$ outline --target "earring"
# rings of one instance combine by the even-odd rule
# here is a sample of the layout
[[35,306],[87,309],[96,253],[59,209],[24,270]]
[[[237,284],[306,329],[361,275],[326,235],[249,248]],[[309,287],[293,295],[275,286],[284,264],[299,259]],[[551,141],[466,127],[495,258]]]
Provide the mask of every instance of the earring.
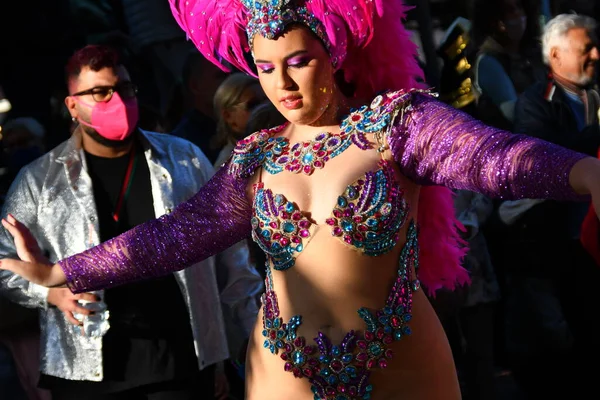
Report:
[[72,119],[72,122],[76,122],[76,118],[74,117],[70,118]]

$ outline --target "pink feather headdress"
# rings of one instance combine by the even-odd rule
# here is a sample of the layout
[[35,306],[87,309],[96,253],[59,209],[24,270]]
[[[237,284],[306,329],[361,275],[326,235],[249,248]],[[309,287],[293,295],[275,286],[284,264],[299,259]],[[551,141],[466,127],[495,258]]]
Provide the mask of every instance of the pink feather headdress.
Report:
[[[418,87],[417,78],[424,78],[417,60],[417,49],[403,23],[408,7],[400,0],[169,0],[175,19],[204,56],[223,70],[229,71],[224,61],[251,75],[256,75],[247,61],[254,35],[259,34],[268,38],[275,38],[283,33],[287,24],[302,23],[311,29],[322,41],[335,68],[342,70],[346,81],[354,84],[356,97],[368,99],[385,90],[409,89]],[[462,225],[454,218],[452,191],[442,187],[424,187],[421,192],[419,204],[421,280],[431,295],[441,287],[451,288],[468,281],[468,275],[459,263],[467,250],[456,229]]]

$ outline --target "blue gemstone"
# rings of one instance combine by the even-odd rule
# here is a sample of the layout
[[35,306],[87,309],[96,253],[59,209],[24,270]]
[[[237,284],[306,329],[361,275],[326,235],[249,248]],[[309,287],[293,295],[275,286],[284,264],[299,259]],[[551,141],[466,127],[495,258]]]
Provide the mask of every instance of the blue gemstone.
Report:
[[406,314],[403,316],[403,320],[406,322],[408,322],[412,319],[412,315],[410,314]]
[[266,337],[268,336],[268,332],[266,329],[262,331],[262,335]]
[[269,345],[271,346],[269,348],[270,352],[274,354],[276,350],[275,346],[273,345]]
[[325,377],[329,376],[330,375],[330,371],[327,369],[325,368],[321,370],[320,374]]
[[297,253],[298,252],[302,252],[304,247],[303,246],[302,244],[298,244],[295,249]]
[[377,238],[377,234],[374,232],[367,232],[366,235],[367,239],[372,240]]
[[374,218],[369,218],[366,222],[369,227],[376,227],[378,225],[378,221]]
[[347,191],[348,197],[352,199],[355,199],[357,196],[357,192],[353,187],[349,187]]
[[371,343],[369,346],[369,352],[374,355],[377,356],[379,355],[384,351],[379,343]]
[[366,385],[365,391],[368,392],[372,392],[373,388],[373,386],[372,385],[368,385],[367,387]]
[[267,319],[266,322],[266,324],[265,324],[268,329],[271,329],[272,327],[272,321],[269,319]]
[[263,237],[268,238],[272,235],[271,234],[270,230],[263,230],[261,234],[262,234]]
[[279,194],[275,196],[274,201],[276,205],[280,205],[283,204],[284,200],[283,196]]
[[337,346],[333,346],[332,349],[332,355],[336,357],[340,355],[341,353],[341,351],[339,347]]
[[281,324],[281,322],[280,318],[276,318],[273,322],[273,326],[276,328],[279,328]]
[[301,352],[303,351],[295,351],[292,355],[292,359],[293,363],[297,365],[302,364],[305,362],[305,358],[303,353]]
[[404,334],[406,335],[410,335],[412,332],[411,328],[407,326],[406,326],[402,328]]
[[392,315],[393,313],[393,309],[391,307],[387,306],[385,306],[383,310],[386,315]]
[[268,340],[265,340],[263,344],[264,349],[265,348],[268,348],[270,344]]
[[349,353],[348,353],[346,354],[345,354],[341,357],[342,361],[346,364],[353,360],[353,355]]
[[290,202],[288,202],[285,206],[285,208],[286,212],[290,213],[294,211],[294,204]]
[[285,331],[281,330],[280,329],[277,333],[277,337],[279,338],[283,338],[285,335]]
[[398,306],[395,311],[397,315],[402,315],[404,312],[404,307],[402,306]]
[[352,377],[354,377],[356,373],[356,368],[352,366],[347,366],[345,369],[346,373],[350,375]]
[[337,383],[337,377],[334,375],[330,375],[327,380],[330,385],[333,385]]
[[308,153],[304,155],[302,159],[303,164],[308,165],[306,164],[311,164],[314,158],[314,156],[312,153]]
[[340,224],[341,228],[346,232],[352,232],[354,228],[354,224],[349,220],[342,220]]
[[291,233],[295,231],[296,228],[295,227],[293,223],[289,222],[285,222],[283,225],[283,231],[287,233]]
[[339,196],[337,202],[338,206],[342,207],[346,207],[348,203],[346,198],[342,196]]
[[321,355],[319,358],[319,361],[324,364],[328,364],[330,362],[330,358],[329,357],[325,355]]

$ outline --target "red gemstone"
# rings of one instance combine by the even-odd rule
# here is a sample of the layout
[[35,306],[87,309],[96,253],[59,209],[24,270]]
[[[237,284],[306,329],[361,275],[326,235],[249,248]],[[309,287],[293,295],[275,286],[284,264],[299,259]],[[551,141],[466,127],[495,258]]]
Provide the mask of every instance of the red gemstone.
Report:
[[355,386],[351,386],[348,390],[348,394],[351,396],[356,396],[357,392],[357,390]]
[[295,377],[298,378],[302,377],[302,373],[300,369],[296,367],[294,367],[292,371]]
[[311,173],[313,169],[312,166],[308,165],[305,165],[303,169],[304,173],[309,174]]
[[376,334],[378,339],[382,339],[384,337],[385,333],[383,329],[384,328],[379,328],[378,330],[377,328]]
[[303,229],[308,229],[310,226],[310,222],[307,220],[303,220],[298,223],[299,227]]
[[340,373],[342,371],[343,367],[343,363],[340,361],[336,359],[337,360],[333,360],[330,365],[331,369],[336,373]]
[[377,364],[375,359],[370,359],[367,363],[367,369],[373,369]]
[[282,353],[280,356],[281,359],[285,361],[289,360],[288,359],[288,354],[286,353]]
[[344,384],[340,383],[337,387],[337,391],[340,393],[345,393],[346,391],[346,386]]
[[363,217],[360,215],[356,215],[353,217],[353,221],[356,223],[359,223],[363,221]]
[[334,209],[333,213],[336,218],[342,218],[343,216],[343,215],[342,211],[338,209]]
[[336,222],[335,219],[331,218],[327,218],[325,222],[327,222],[325,223],[331,226],[335,225]]
[[290,217],[289,213],[288,213],[284,211],[283,211],[280,213],[280,217],[283,219],[290,219]]
[[358,342],[357,340],[357,346],[362,349],[366,349],[368,344],[367,343],[367,342],[363,340],[359,340]]
[[302,214],[299,212],[294,212],[292,215],[292,220],[296,221],[300,221],[298,220],[302,219]]
[[383,339],[383,343],[387,345],[391,344],[393,341],[393,339],[391,335],[386,335]]
[[341,236],[343,233],[342,229],[339,227],[335,227],[332,232],[333,234],[333,235],[337,236]]
[[297,244],[301,243],[301,239],[297,236],[293,236],[291,239],[292,243]]
[[318,150],[321,148],[322,144],[320,143],[315,143],[313,146],[313,150],[317,151]]
[[344,237],[344,241],[348,244],[352,244],[353,242],[353,240],[351,236],[349,235],[345,235]]
[[359,114],[353,114],[351,118],[353,122],[357,122],[361,120],[362,118],[363,117]]
[[372,341],[374,338],[374,334],[372,332],[368,331],[367,330],[364,334],[365,338],[369,341]]
[[284,237],[282,238],[281,238],[279,242],[281,246],[282,246],[286,247],[285,246],[289,245],[290,242],[288,238]]
[[[327,152],[323,150],[319,150],[321,151],[318,151],[316,155],[318,156],[316,157],[323,158],[327,153]],[[326,159],[325,161],[327,161]]]
[[293,366],[291,363],[287,362],[286,364],[285,362],[284,369],[287,373],[288,372],[292,370]]
[[401,322],[399,317],[397,316],[392,316],[390,321],[391,321],[392,328],[393,327],[399,327]]
[[354,239],[355,240],[359,242],[363,242],[364,240],[363,236],[359,233],[354,233],[353,237]]
[[270,222],[269,225],[271,228],[276,229],[277,229],[278,225],[278,223],[273,221],[274,222]]
[[388,364],[386,360],[382,358],[380,358],[378,363],[380,368],[387,368]]
[[304,144],[303,142],[303,147],[305,147],[305,148],[309,146],[311,144],[309,142],[305,142]]
[[269,337],[273,340],[276,339],[276,332],[273,330],[272,329],[269,333]]
[[304,353],[304,354],[309,355],[313,354],[315,352],[315,348],[314,347],[309,345],[310,346],[307,346],[303,349]]
[[311,378],[313,374],[313,370],[310,368],[305,368],[303,371],[304,375],[309,378]]
[[385,357],[389,359],[392,359],[393,357],[393,351],[391,349],[387,349],[385,353]]
[[294,341],[294,345],[298,348],[304,347],[305,343],[305,339],[302,337],[297,337]]
[[320,161],[316,160],[318,161],[314,161],[314,163],[313,163],[316,168],[323,168],[324,164]]
[[310,236],[310,234],[308,230],[301,230],[300,233],[299,233],[302,238],[306,238]]
[[368,231],[368,227],[366,225],[360,224],[362,225],[358,225],[357,230],[358,228],[358,231],[362,232],[366,232]]
[[332,396],[336,394],[336,392],[334,388],[330,386],[328,386],[325,391],[328,396]]
[[348,218],[352,216],[353,214],[353,210],[349,208],[346,208],[343,213],[344,217]]
[[363,362],[367,360],[368,356],[366,353],[358,353],[356,357],[357,360]]

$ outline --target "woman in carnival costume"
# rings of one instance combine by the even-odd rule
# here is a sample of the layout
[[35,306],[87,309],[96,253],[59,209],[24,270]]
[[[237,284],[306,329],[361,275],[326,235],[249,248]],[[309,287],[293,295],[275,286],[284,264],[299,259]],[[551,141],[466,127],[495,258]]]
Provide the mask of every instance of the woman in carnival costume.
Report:
[[0,266],[45,286],[66,285],[78,293],[155,277],[181,269],[251,236],[267,254],[267,275],[263,306],[248,347],[246,370],[248,399],[460,399],[460,391],[451,352],[442,328],[420,285],[433,294],[437,289],[465,283],[469,278],[459,265],[464,249],[456,230],[450,188],[471,190],[506,199],[529,198],[577,199],[591,193],[595,203],[600,199],[600,161],[536,139],[512,134],[489,127],[438,101],[415,81],[421,74],[416,59],[416,50],[401,22],[407,8],[398,0],[170,0],[175,18],[205,57],[223,68],[226,62],[254,75],[245,55],[251,51],[264,92],[289,122],[276,128],[255,133],[238,143],[231,157],[198,194],[169,214],[140,226],[112,240],[61,261],[49,268],[39,256],[24,227],[11,218],[2,222],[15,237],[23,261],[3,259]]

